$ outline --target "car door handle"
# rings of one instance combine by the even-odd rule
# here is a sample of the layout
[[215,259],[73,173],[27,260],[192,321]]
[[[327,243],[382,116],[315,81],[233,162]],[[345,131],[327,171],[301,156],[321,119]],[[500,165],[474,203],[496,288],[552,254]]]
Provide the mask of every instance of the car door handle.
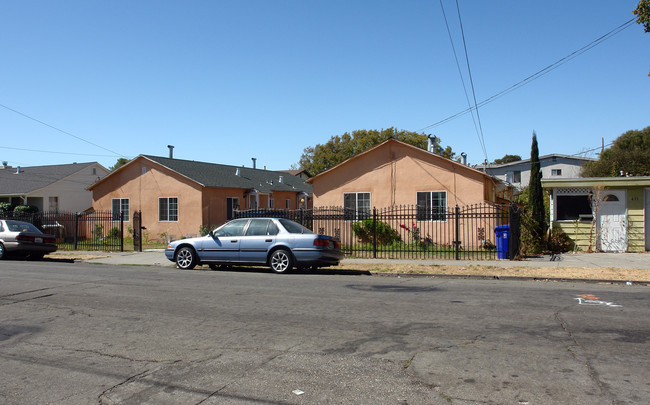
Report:
[[231,243],[236,243],[239,241],[237,240],[231,240]]
[[270,239],[266,239],[265,242],[271,242],[274,240]]

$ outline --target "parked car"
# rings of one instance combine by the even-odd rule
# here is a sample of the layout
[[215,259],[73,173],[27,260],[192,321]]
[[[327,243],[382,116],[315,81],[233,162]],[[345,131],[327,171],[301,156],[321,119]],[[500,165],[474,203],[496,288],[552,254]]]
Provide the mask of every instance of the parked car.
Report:
[[16,255],[27,256],[34,259],[42,259],[45,254],[57,251],[56,238],[52,235],[42,233],[38,228],[31,223],[6,219],[8,220],[0,220],[0,260],[9,255]]
[[290,271],[294,266],[298,268],[315,268],[336,265],[343,259],[340,241],[327,235],[317,234],[297,223],[285,218],[241,218],[230,221],[213,230],[207,236],[177,240],[170,243],[165,251],[166,258],[174,262],[182,269],[191,269],[200,264],[208,264],[213,270],[219,265],[267,265],[278,274]]

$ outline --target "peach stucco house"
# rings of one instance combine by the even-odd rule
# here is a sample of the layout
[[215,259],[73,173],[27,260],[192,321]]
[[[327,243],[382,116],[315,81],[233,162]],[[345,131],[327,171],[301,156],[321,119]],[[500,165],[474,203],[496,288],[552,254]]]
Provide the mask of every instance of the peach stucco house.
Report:
[[495,203],[504,201],[506,188],[502,182],[485,173],[428,151],[394,139],[390,139],[355,156],[326,171],[307,180],[313,187],[314,206],[343,206],[354,210],[389,207],[399,205],[425,205],[435,210],[445,209],[456,205],[463,206],[488,202]]
[[235,209],[294,209],[311,207],[311,186],[298,177],[281,172],[146,155],[140,155],[90,187],[93,194],[93,208],[98,211],[123,212],[127,228],[133,212],[142,211],[142,223],[151,240],[173,239],[199,234],[202,227],[218,226],[230,219]]

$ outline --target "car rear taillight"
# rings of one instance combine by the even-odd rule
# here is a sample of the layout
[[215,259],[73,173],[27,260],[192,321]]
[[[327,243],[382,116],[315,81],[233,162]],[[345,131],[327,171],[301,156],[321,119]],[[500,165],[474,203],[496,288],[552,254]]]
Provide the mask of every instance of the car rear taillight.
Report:
[[43,239],[44,243],[50,244],[54,244],[56,243],[56,239],[54,238],[45,238]]
[[324,247],[328,247],[329,245],[329,240],[321,238],[315,238],[313,244],[315,246]]
[[35,241],[35,237],[34,236],[30,236],[20,234],[16,236],[16,240],[19,241],[33,242]]
[[340,241],[334,241],[334,247],[335,249],[339,249],[341,248],[341,244]]

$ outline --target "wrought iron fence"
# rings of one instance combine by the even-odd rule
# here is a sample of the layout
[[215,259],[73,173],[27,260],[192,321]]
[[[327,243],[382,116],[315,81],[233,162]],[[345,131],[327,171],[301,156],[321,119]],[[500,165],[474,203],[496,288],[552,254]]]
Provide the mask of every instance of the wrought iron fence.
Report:
[[55,236],[58,250],[90,250],[95,251],[124,250],[124,221],[121,214],[115,215],[110,211],[96,212],[87,213],[59,212],[48,212],[26,213],[3,212],[0,216],[4,219],[13,219],[32,223],[45,233]]
[[417,205],[396,206],[363,212],[346,209],[342,207],[319,207],[303,210],[235,211],[235,218],[270,216],[287,218],[299,223],[317,233],[332,235],[341,240],[344,252],[347,257],[409,259],[438,259],[473,260],[512,259],[518,255],[520,227],[519,210],[516,205],[479,204],[463,207],[455,206],[442,211],[433,211]]

